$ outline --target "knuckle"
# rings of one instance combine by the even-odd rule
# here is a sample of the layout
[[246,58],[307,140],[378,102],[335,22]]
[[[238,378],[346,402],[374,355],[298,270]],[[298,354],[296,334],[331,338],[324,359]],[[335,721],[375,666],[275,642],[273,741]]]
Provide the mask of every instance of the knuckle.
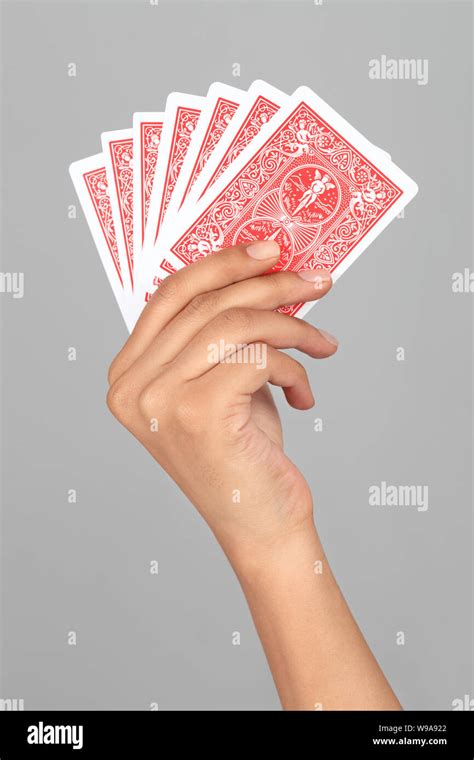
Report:
[[157,409],[158,397],[154,384],[152,383],[143,389],[138,396],[137,402],[139,410],[144,417],[150,418]]
[[196,295],[190,302],[186,308],[186,312],[192,316],[212,313],[218,309],[219,297],[216,292],[209,292]]
[[275,273],[277,274],[268,275],[265,279],[265,283],[268,287],[272,295],[281,296],[288,290],[288,282],[285,276],[281,277],[283,273]]
[[118,378],[110,387],[107,396],[107,405],[112,414],[118,419],[121,420],[127,416],[135,401],[134,393],[128,381],[122,378]]
[[137,399],[137,404],[138,410],[142,416],[147,422],[155,418],[163,419],[169,417],[169,410],[172,402],[174,390],[172,384],[168,380],[165,372],[160,372],[158,376],[151,382],[140,390]]
[[308,377],[307,372],[304,366],[298,360],[294,360],[294,366],[295,376],[299,379],[303,381],[308,381]]
[[163,300],[168,301],[174,301],[178,295],[178,292],[180,287],[179,283],[179,279],[175,273],[166,277],[160,284],[156,292],[156,297],[155,301]]
[[231,327],[244,331],[249,329],[252,323],[252,311],[249,309],[241,307],[233,307],[224,311],[221,316],[224,326]]

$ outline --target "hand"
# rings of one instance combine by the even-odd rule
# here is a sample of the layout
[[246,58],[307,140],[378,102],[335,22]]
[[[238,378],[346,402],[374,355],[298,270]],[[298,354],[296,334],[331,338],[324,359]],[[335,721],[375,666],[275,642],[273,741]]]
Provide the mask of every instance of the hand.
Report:
[[299,319],[274,311],[278,307],[322,298],[331,287],[331,276],[324,270],[306,270],[300,273],[282,272],[259,276],[278,263],[279,246],[273,241],[259,241],[244,247],[232,248],[206,258],[166,278],[144,310],[133,333],[112,364],[109,375],[111,385],[107,401],[112,412],[167,471],[203,516],[233,561],[252,556],[256,548],[278,540],[312,521],[312,495],[301,473],[283,451],[281,424],[267,383],[282,387],[288,403],[296,409],[311,409],[314,400],[303,365],[278,349],[295,348],[315,358],[327,358],[336,352],[337,340]]
[[[168,277],[145,308],[135,330],[111,365],[108,401],[111,410],[163,466],[205,518],[232,563],[245,594],[284,707],[294,709],[380,709],[400,709],[400,705],[363,638],[334,579],[313,523],[311,494],[303,476],[283,452],[281,425],[267,383],[282,387],[289,405],[306,410],[314,404],[305,369],[279,349],[296,348],[317,359],[334,354],[338,344],[331,336],[298,319],[275,312],[278,307],[320,298],[331,288],[331,277],[322,270],[296,273],[284,272],[259,276],[278,263],[279,251],[276,242],[260,241],[211,256]],[[314,574],[315,559],[323,572]]]

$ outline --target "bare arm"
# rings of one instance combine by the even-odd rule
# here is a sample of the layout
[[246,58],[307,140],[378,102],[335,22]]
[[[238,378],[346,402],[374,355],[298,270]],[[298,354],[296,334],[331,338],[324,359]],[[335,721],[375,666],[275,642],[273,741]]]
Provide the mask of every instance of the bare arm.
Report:
[[307,525],[268,549],[247,560],[237,557],[235,565],[278,690],[283,708],[293,710],[400,710],[401,706],[369,648],[351,613],[331,571],[315,528],[311,520]]
[[[284,707],[293,709],[397,709],[401,708],[364,640],[336,584],[314,528],[311,492],[305,479],[285,453],[279,416],[267,384],[280,387],[293,409],[310,409],[314,401],[305,368],[281,349],[294,348],[315,359],[326,359],[337,351],[337,341],[327,333],[299,319],[274,311],[280,307],[321,298],[331,289],[331,277],[324,269],[264,274],[279,261],[278,244],[270,241],[255,242],[211,255],[167,278],[144,310],[136,328],[110,368],[109,408],[165,469],[203,516],[231,561],[245,593]],[[313,572],[317,561],[322,562],[322,573]]]

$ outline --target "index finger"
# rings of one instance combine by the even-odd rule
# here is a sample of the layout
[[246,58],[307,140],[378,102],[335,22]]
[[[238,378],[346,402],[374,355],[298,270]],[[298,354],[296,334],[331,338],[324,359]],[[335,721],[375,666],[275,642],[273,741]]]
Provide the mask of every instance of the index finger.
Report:
[[115,382],[136,360],[150,345],[159,332],[196,296],[262,274],[276,264],[280,255],[280,249],[278,243],[272,240],[260,240],[244,245],[235,246],[206,257],[195,263],[181,269],[164,280],[145,307],[130,337],[112,363],[109,372],[109,383]]

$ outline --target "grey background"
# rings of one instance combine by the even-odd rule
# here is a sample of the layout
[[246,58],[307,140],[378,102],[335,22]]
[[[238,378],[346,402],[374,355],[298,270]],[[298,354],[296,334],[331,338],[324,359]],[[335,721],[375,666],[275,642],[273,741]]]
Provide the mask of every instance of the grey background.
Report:
[[[287,92],[307,83],[418,181],[420,192],[402,219],[395,220],[308,318],[339,337],[342,348],[333,360],[306,364],[318,401],[317,411],[295,412],[280,402],[288,452],[306,474],[315,495],[317,525],[337,578],[364,633],[406,708],[450,709],[453,700],[472,693],[472,473],[472,294],[452,294],[451,275],[471,265],[471,4],[436,3],[294,2],[161,2],[158,9],[142,2],[3,2],[2,205],[3,271],[25,271],[26,291],[22,301],[0,295],[3,312],[2,676],[0,697],[24,698],[26,709],[148,709],[152,701],[162,709],[279,709],[278,698],[238,583],[205,524],[149,456],[113,419],[104,405],[107,365],[127,335],[80,209],[76,220],[68,220],[67,206],[77,201],[66,170],[71,161],[98,152],[100,131],[129,127],[133,110],[159,110],[173,89],[202,94],[217,79],[244,88],[260,76]],[[381,56],[429,58],[429,84],[423,87],[412,81],[370,81],[367,61]],[[398,485],[429,485],[430,509],[368,507],[368,487],[383,480]],[[314,416],[323,417],[324,432],[313,433]],[[67,78],[67,63],[77,63],[78,78]],[[66,502],[69,488],[78,489],[77,505]],[[241,79],[232,78],[232,63],[241,62]],[[66,361],[69,346],[77,348],[77,362]],[[149,562],[159,560],[159,576],[149,574]],[[77,647],[67,645],[67,633],[77,632]],[[405,347],[406,361],[395,361],[398,346]],[[232,632],[241,632],[241,646],[232,646]],[[398,631],[405,631],[405,647],[395,644]]]

